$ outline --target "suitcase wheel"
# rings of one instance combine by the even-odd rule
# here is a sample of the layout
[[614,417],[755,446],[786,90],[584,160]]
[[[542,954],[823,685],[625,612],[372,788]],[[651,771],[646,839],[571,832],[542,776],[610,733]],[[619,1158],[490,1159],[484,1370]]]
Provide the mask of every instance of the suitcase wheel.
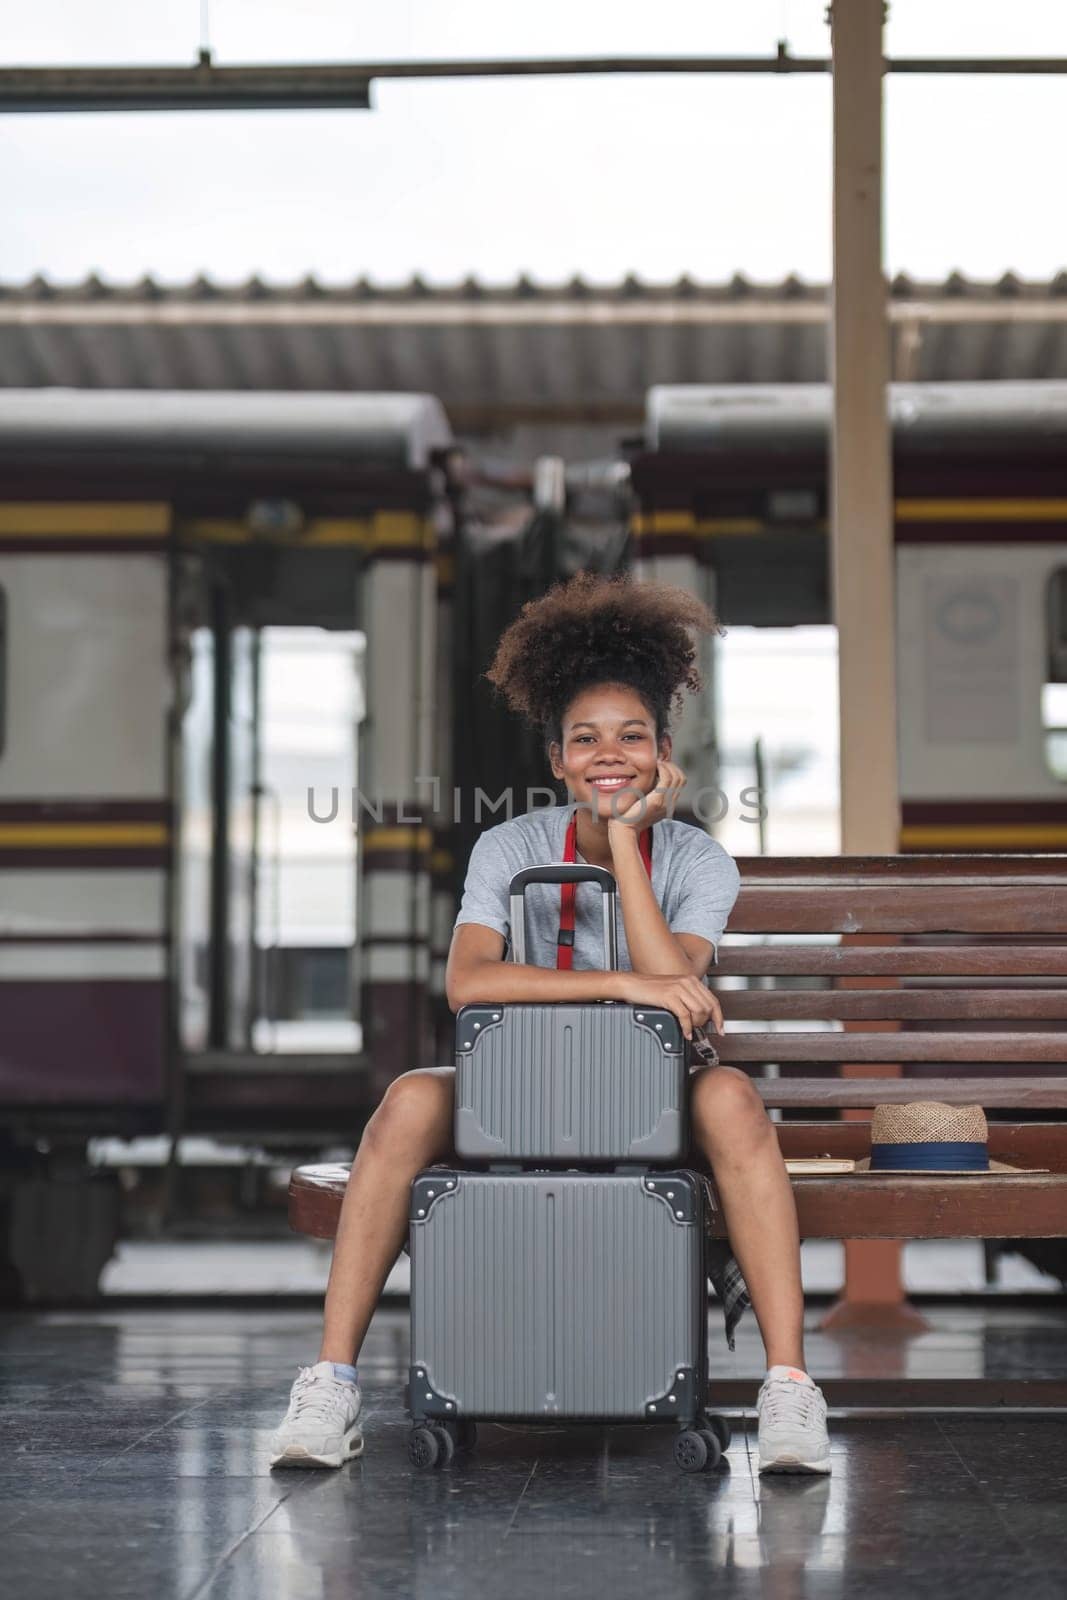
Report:
[[688,1473],[696,1473],[717,1466],[721,1458],[721,1449],[716,1435],[707,1429],[685,1429],[676,1436],[674,1447],[674,1460],[681,1470]]
[[412,1429],[408,1439],[408,1458],[417,1469],[429,1469],[447,1466],[454,1456],[456,1445],[451,1433],[441,1426],[418,1425]]
[[449,1420],[435,1425],[444,1429],[450,1436],[457,1450],[473,1450],[477,1443],[477,1426],[473,1420],[464,1419],[460,1420]]
[[721,1452],[724,1453],[728,1450],[732,1437],[730,1425],[726,1418],[717,1415],[705,1414],[702,1424],[702,1428],[714,1434],[719,1444]]

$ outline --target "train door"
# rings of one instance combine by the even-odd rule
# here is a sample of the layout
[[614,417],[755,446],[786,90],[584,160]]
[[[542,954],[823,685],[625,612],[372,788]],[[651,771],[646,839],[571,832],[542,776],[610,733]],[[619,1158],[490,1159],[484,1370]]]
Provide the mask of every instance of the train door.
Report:
[[313,1071],[330,1059],[350,1058],[362,1046],[355,967],[358,869],[354,800],[359,780],[359,733],[364,711],[364,636],[354,628],[268,624],[244,618],[236,596],[209,565],[195,563],[182,647],[185,689],[179,736],[180,843],[177,875],[179,1031],[185,1066],[191,1075],[283,1067]]

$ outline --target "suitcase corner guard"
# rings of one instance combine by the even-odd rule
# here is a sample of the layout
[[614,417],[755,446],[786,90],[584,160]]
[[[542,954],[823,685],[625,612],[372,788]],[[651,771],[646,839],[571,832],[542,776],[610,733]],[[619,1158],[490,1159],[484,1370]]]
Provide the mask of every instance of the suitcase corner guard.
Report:
[[645,1416],[649,1421],[681,1418],[689,1422],[698,1415],[703,1403],[703,1396],[699,1393],[697,1373],[695,1367],[685,1366],[677,1368],[672,1382],[656,1399],[647,1403],[645,1407]]
[[436,1390],[425,1366],[415,1363],[410,1367],[407,1400],[409,1413],[415,1422],[425,1418],[457,1418],[459,1413],[455,1401],[441,1394]]
[[670,1172],[656,1172],[646,1177],[642,1186],[645,1193],[668,1207],[674,1220],[681,1224],[694,1224],[700,1219],[700,1199],[699,1180],[696,1174],[686,1171]]
[[457,1016],[456,1027],[456,1050],[472,1051],[486,1028],[502,1023],[503,1006],[468,1005],[462,1008]]
[[411,1188],[410,1220],[413,1224],[425,1221],[434,1205],[442,1199],[455,1194],[458,1186],[458,1173],[453,1170],[442,1168],[437,1170],[420,1173]]

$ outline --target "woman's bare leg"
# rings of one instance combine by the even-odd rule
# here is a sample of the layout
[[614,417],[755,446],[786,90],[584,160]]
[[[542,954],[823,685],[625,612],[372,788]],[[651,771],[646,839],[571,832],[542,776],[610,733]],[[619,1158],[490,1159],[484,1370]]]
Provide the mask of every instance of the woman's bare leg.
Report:
[[393,1081],[364,1131],[342,1205],[325,1302],[323,1335],[319,1360],[352,1364],[358,1353],[386,1280],[408,1233],[410,1185],[420,1169],[449,1157],[452,1147],[454,1072],[451,1067],[411,1071]]
[[699,1071],[689,1080],[694,1137],[710,1163],[723,1210],[732,1249],[746,1281],[766,1351],[768,1367],[781,1364],[804,1369],[803,1332],[803,1301],[797,1216],[793,1195],[773,1126],[748,1075],[735,1069],[719,1065]]

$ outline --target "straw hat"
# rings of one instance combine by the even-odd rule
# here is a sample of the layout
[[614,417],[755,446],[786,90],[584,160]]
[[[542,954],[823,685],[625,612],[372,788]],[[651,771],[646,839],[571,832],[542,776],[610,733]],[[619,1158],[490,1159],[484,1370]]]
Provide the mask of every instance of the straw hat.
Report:
[[856,1172],[932,1174],[939,1176],[970,1176],[994,1173],[1023,1173],[1048,1169],[1024,1169],[988,1158],[988,1123],[981,1106],[954,1106],[937,1102],[918,1102],[903,1104],[882,1104],[874,1108],[871,1126],[871,1157],[858,1160]]

